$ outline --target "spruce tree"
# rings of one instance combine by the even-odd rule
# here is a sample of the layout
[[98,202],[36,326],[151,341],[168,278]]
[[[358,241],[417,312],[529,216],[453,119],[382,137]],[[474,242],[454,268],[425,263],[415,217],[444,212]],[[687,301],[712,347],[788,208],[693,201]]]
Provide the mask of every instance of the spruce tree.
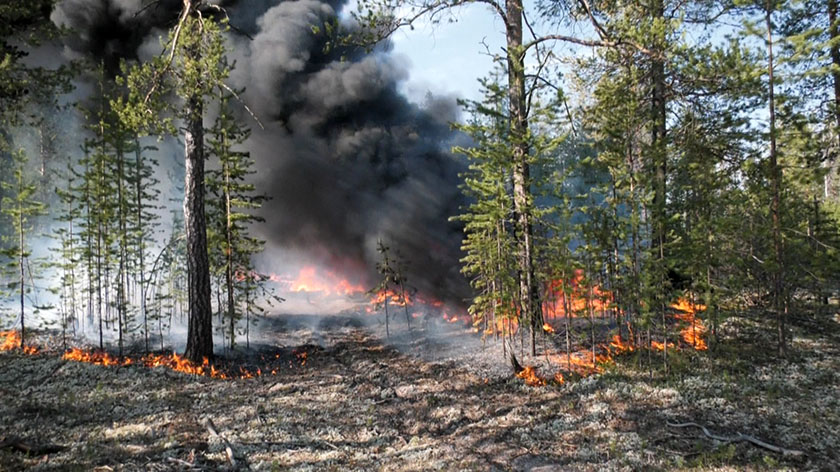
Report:
[[243,315],[246,294],[244,284],[257,282],[259,278],[252,277],[252,257],[262,251],[264,242],[250,235],[251,226],[264,220],[254,214],[267,198],[256,193],[254,184],[249,181],[256,172],[253,167],[254,163],[248,152],[239,150],[248,139],[251,131],[237,121],[230,107],[231,96],[224,93],[219,102],[219,113],[213,126],[208,133],[209,154],[218,159],[218,168],[207,172],[207,189],[211,196],[208,200],[208,238],[210,242],[210,259],[213,272],[222,274],[225,298],[225,311],[230,347],[234,349],[236,336],[236,325]]
[[27,274],[32,278],[30,259],[31,254],[30,243],[31,234],[35,218],[46,213],[46,209],[44,204],[33,199],[37,187],[27,168],[28,159],[26,153],[21,149],[13,153],[15,167],[13,173],[1,182],[5,193],[2,200],[2,212],[10,219],[14,234],[9,240],[9,244],[3,251],[3,255],[9,258],[8,268],[13,270],[16,280],[8,285],[15,288],[18,296],[20,309],[18,313],[21,338],[20,348],[24,349],[26,341],[26,321],[25,298],[32,288],[27,283]]

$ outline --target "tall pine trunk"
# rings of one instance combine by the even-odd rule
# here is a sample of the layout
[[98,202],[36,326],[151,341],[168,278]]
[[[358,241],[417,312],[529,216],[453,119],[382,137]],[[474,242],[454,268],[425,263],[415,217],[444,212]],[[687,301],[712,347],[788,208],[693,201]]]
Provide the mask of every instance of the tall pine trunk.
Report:
[[[663,363],[667,364],[667,356],[668,330],[666,316],[666,293],[667,289],[665,251],[667,232],[666,222],[667,176],[667,161],[665,79],[664,47],[665,37],[658,37],[653,49],[656,54],[653,58],[652,69],[652,78],[653,86],[651,108],[653,124],[651,134],[651,140],[653,156],[654,197],[653,208],[653,245],[658,267],[659,285],[657,293],[658,307],[663,325]],[[654,0],[653,11],[653,18],[660,21],[664,21],[664,0]]]
[[[186,164],[184,212],[186,233],[189,311],[187,343],[185,357],[194,362],[200,362],[213,357],[211,285],[207,247],[205,208],[204,151],[203,103],[200,96],[192,96],[187,102],[188,116],[184,135]],[[189,51],[194,57],[199,55],[198,49]]]
[[533,223],[532,219],[529,159],[529,148],[527,138],[528,120],[526,106],[525,73],[524,61],[525,55],[522,42],[523,34],[522,22],[523,8],[522,0],[506,0],[506,31],[508,62],[510,128],[513,152],[513,182],[514,204],[517,225],[518,265],[520,288],[519,300],[521,308],[522,319],[530,322],[530,349],[532,357],[536,355],[536,331],[541,322],[541,308],[539,304],[539,289],[534,268],[533,239]]
[[[831,66],[834,94],[834,115],[838,145],[840,145],[840,43],[838,43],[838,36],[840,36],[840,25],[838,25],[838,5],[837,0],[828,0],[827,5],[827,9],[829,24],[830,51]],[[829,165],[829,171],[826,180],[824,196],[827,200],[830,197],[831,187],[831,180],[835,175],[835,167],[837,154],[830,156]]]

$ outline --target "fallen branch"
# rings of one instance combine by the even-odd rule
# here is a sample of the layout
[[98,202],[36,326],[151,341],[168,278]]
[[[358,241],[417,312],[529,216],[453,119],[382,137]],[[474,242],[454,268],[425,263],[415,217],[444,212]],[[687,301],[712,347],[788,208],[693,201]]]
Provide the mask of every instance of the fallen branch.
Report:
[[691,422],[675,424],[675,423],[665,422],[669,427],[678,428],[696,427],[701,429],[705,436],[711,439],[725,443],[748,442],[758,447],[774,452],[779,453],[786,457],[798,457],[804,455],[803,451],[788,449],[773,445],[751,436],[740,433],[729,437],[712,434],[706,427],[696,423]]
[[188,470],[204,470],[199,466],[195,465],[193,462],[189,462],[178,458],[172,457],[168,457],[167,462],[185,467]]
[[66,446],[51,444],[39,445],[35,445],[28,443],[21,439],[16,437],[6,439],[5,437],[0,443],[0,449],[10,449],[30,455],[37,456],[56,453],[66,449]]
[[232,468],[236,468],[236,462],[234,453],[233,448],[230,442],[219,434],[212,420],[213,419],[207,419],[205,425],[208,431],[212,436],[217,437],[224,443],[225,447],[225,451],[229,462]]

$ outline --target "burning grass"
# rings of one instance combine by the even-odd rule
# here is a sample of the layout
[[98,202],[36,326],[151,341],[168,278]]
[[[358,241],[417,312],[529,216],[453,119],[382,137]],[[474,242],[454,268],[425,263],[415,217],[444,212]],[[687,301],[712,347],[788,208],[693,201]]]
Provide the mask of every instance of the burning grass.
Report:
[[21,348],[25,354],[33,355],[38,354],[39,351],[37,347],[29,345],[22,345],[22,339],[19,331],[15,330],[10,330],[8,331],[0,331],[0,352],[13,350]]
[[[202,364],[195,363],[181,356],[174,352],[166,354],[160,353],[149,353],[137,356],[117,356],[105,351],[95,350],[87,350],[75,347],[64,351],[61,355],[62,360],[108,367],[117,367],[138,366],[152,369],[163,368],[179,373],[225,380],[259,377],[265,375],[276,375],[283,370],[283,355],[277,354],[268,358],[260,356],[260,366],[249,368],[231,363],[223,362],[221,368],[204,357]],[[11,351],[20,349],[20,335],[18,331],[0,331],[0,351]],[[306,364],[309,353],[305,350],[296,350],[292,352],[294,360],[289,360],[288,368],[292,368],[298,365],[302,367]],[[49,352],[30,345],[23,348],[22,352],[27,355],[33,355]]]

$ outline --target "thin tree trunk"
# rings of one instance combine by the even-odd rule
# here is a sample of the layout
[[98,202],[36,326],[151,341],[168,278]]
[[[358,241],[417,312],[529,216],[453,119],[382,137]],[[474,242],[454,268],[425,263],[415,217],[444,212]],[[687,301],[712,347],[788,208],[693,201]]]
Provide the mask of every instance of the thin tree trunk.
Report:
[[230,194],[231,190],[230,181],[230,172],[229,165],[226,161],[223,165],[223,172],[225,179],[225,197],[226,219],[226,282],[228,310],[228,315],[230,322],[230,346],[232,351],[235,345],[235,314],[233,278],[233,225]]
[[[19,252],[18,256],[20,292],[20,315],[21,337],[20,348],[23,349],[25,345],[25,307],[24,302],[25,292],[24,251],[24,224],[22,203],[18,197],[18,220]],[[22,177],[21,175],[19,183],[18,195],[20,196],[23,192]]]
[[401,282],[400,284],[401,296],[406,317],[408,330],[410,333],[411,329],[410,316],[408,310],[408,301],[405,296],[405,291],[403,283]]
[[126,300],[127,272],[126,266],[127,258],[127,244],[126,209],[124,203],[124,156],[122,151],[118,150],[116,157],[117,158],[118,174],[116,178],[118,183],[118,202],[120,242],[119,247],[118,291],[117,296],[119,344],[119,356],[123,357],[124,331],[124,324],[126,316],[126,310],[127,304]]
[[[666,223],[667,175],[666,107],[665,98],[665,66],[663,54],[660,48],[664,48],[665,37],[657,38],[657,43],[653,49],[660,54],[654,57],[652,66],[653,82],[652,113],[653,123],[651,140],[654,160],[654,176],[655,188],[653,205],[654,209],[653,227],[656,256],[658,260],[659,286],[657,293],[658,306],[663,324],[663,363],[667,368],[667,354],[668,330],[666,318],[666,295],[667,288],[665,254],[667,231]],[[660,0],[654,0],[653,13],[655,19],[660,20],[664,19],[664,2]]]
[[388,304],[388,300],[387,291],[386,289],[386,294],[384,300],[385,320],[386,334],[386,338],[389,338],[389,323]]
[[144,259],[145,247],[145,234],[143,230],[143,197],[142,174],[143,161],[142,158],[142,150],[139,140],[135,139],[135,163],[137,175],[135,184],[136,212],[138,239],[139,266],[140,284],[140,308],[144,326],[144,339],[146,352],[149,352],[149,332],[147,311],[146,307],[147,285],[145,278],[145,263]]
[[769,133],[770,144],[769,153],[772,200],[771,204],[772,220],[772,233],[775,256],[775,264],[773,278],[773,292],[774,308],[777,318],[778,344],[778,351],[781,356],[786,356],[786,314],[783,291],[784,281],[784,271],[783,252],[781,236],[781,189],[782,171],[777,161],[774,80],[773,32],[772,19],[773,8],[771,0],[767,0],[765,18],[767,38],[768,67]]

